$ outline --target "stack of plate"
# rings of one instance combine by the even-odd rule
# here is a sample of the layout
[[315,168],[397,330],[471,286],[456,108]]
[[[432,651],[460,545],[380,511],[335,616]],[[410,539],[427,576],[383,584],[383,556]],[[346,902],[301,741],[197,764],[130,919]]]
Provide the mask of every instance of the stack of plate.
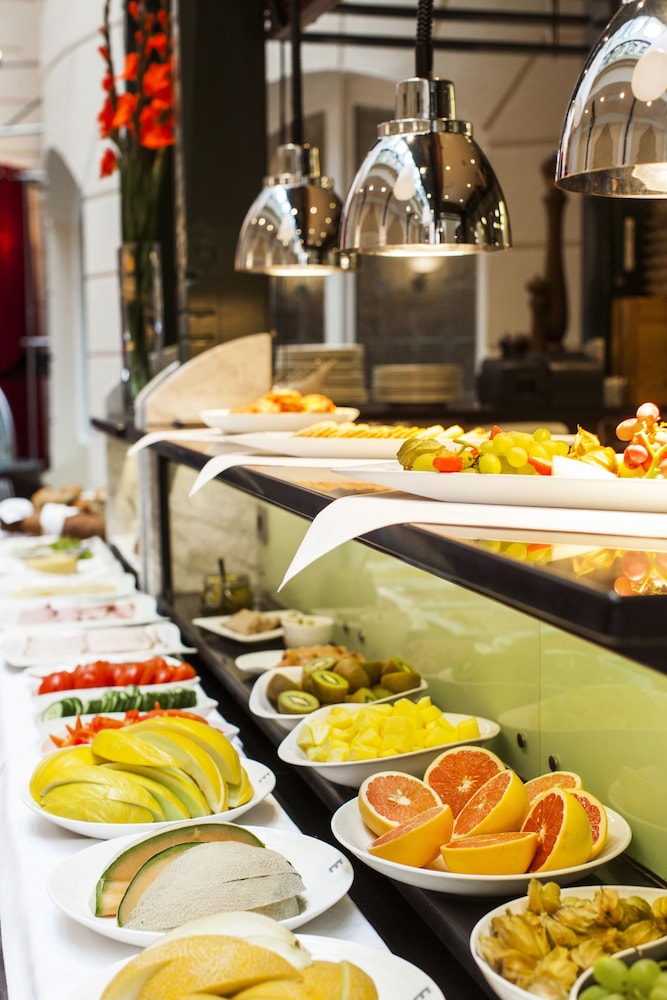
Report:
[[275,363],[276,367],[276,382],[293,385],[298,388],[301,382],[310,381],[309,376],[316,375],[318,368],[326,364],[327,366],[320,383],[315,391],[323,392],[338,404],[356,404],[365,402],[367,398],[364,367],[364,345],[336,345],[317,343],[309,344],[281,345],[277,347]]
[[410,403],[431,402],[441,402],[457,400],[462,395],[462,371],[460,366],[452,364],[391,364],[374,366],[372,374],[372,391],[373,399],[378,402],[406,402]]

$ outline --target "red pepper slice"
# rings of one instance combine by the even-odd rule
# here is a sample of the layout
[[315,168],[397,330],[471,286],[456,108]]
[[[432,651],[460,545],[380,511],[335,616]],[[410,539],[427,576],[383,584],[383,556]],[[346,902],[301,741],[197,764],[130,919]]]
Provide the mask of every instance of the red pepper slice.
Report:
[[530,465],[541,475],[549,476],[552,475],[552,466],[550,462],[529,455],[527,460],[529,465]]
[[446,454],[433,457],[433,465],[436,471],[443,473],[460,472],[463,467],[463,457],[457,454]]

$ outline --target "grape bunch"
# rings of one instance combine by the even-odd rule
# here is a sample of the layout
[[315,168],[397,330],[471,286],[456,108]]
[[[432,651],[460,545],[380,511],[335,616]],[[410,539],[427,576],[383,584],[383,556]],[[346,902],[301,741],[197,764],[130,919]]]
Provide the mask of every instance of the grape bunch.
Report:
[[567,455],[569,448],[567,442],[553,439],[548,428],[539,428],[532,432],[504,431],[495,425],[486,435],[462,435],[445,444],[437,438],[422,438],[416,442],[406,442],[396,455],[403,468],[419,471],[455,472],[488,474],[551,475],[553,455]]
[[578,1000],[667,1000],[667,974],[666,963],[647,958],[640,958],[629,966],[621,959],[613,956],[606,956],[597,960],[593,967],[594,983],[584,989],[579,995]]
[[657,478],[667,478],[667,425],[662,421],[659,407],[655,403],[645,402],[638,407],[635,416],[621,421],[616,428],[616,434],[620,441],[625,442],[622,462],[619,472],[625,477]]

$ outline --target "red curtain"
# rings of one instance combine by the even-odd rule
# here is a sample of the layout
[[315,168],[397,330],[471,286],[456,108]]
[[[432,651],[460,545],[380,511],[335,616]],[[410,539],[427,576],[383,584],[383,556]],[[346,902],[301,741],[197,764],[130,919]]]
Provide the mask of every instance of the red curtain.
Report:
[[36,259],[39,249],[32,244],[30,222],[31,200],[28,196],[28,183],[24,180],[22,171],[0,165],[0,387],[6,395],[14,418],[18,458],[40,459],[47,463],[47,441],[45,403],[46,393],[46,375],[44,362],[38,363],[35,376],[35,353],[28,343],[40,334]]

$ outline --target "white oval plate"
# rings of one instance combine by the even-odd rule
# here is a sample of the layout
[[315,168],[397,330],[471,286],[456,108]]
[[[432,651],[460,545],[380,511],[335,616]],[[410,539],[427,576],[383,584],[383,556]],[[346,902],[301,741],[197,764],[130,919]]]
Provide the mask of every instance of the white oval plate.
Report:
[[337,407],[334,411],[325,413],[305,412],[256,413],[242,412],[235,412],[228,409],[210,409],[202,411],[199,415],[205,424],[231,434],[277,431],[295,431],[326,419],[341,422],[354,421],[359,415],[359,410],[351,407]]
[[[43,712],[53,703],[61,700],[77,698],[85,705],[92,700],[99,699],[109,692],[126,690],[128,686],[116,686],[117,687],[71,689],[60,692],[52,692],[33,696],[33,703],[36,708],[36,721],[38,725],[45,720],[42,719]],[[178,682],[150,685],[139,685],[138,690],[142,693],[152,693],[157,694],[162,691],[166,691],[178,688],[195,688],[202,691],[199,685],[199,676]]]
[[[267,687],[274,675],[282,675],[297,683],[302,679],[302,666],[279,668],[265,672],[255,682],[251,690],[249,698],[249,708],[256,716],[273,720],[286,730],[291,730],[302,720],[307,718],[312,713],[291,715],[277,712],[267,696]],[[419,687],[415,688],[377,700],[374,704],[391,703],[401,698],[421,694],[427,689],[427,682],[422,678]]]
[[[478,942],[481,935],[491,935],[491,922],[494,917],[503,915],[507,912],[516,913],[525,913],[528,897],[523,896],[505,903],[489,912],[476,923],[471,933],[470,942],[471,953],[482,974],[495,993],[503,1000],[520,1000],[532,998],[534,994],[513,984],[497,973],[488,965],[478,952]],[[562,898],[569,896],[584,899],[592,899],[597,891],[603,888],[613,888],[623,897],[638,895],[651,903],[661,896],[665,896],[665,891],[653,888],[618,885],[604,885],[580,886],[562,890]],[[658,941],[641,946],[644,953],[653,948],[660,949],[666,939],[663,937]]]
[[[358,965],[374,980],[380,1000],[445,1000],[444,995],[435,982],[416,966],[386,950],[356,943],[348,940],[314,935],[296,934],[297,938],[315,959],[329,961],[348,960]],[[99,1000],[104,989],[112,979],[130,960],[126,959],[107,967],[90,978],[72,993],[70,1000]]]
[[235,664],[240,671],[250,674],[260,674],[278,667],[283,655],[283,650],[280,649],[276,650],[262,650],[246,653],[239,656],[235,659]]
[[[32,797],[28,787],[24,787],[22,794],[23,803],[33,812],[44,819],[73,833],[99,840],[108,840],[132,835],[137,836],[143,833],[157,833],[168,824],[159,822],[149,823],[99,823],[72,819],[45,812]],[[191,823],[215,820],[222,822],[231,822],[263,801],[274,789],[276,780],[274,772],[262,763],[250,759],[242,758],[242,763],[246,770],[254,789],[254,794],[251,800],[239,807],[206,817],[192,818]]]
[[252,644],[278,638],[284,634],[282,626],[254,633],[244,634],[227,627],[225,623],[230,619],[231,615],[222,615],[220,616],[205,616],[192,619],[192,624],[198,627],[212,632],[217,635],[245,644]]
[[[480,732],[479,738],[452,742],[435,747],[381,758],[342,762],[311,762],[297,744],[301,727],[311,720],[324,717],[330,709],[328,705],[303,718],[286,736],[277,749],[278,756],[287,763],[312,769],[321,776],[336,783],[356,788],[371,774],[386,770],[397,770],[406,772],[421,778],[430,762],[442,751],[461,745],[474,745],[488,741],[498,735],[500,727],[496,722],[476,716]],[[472,716],[464,714],[443,713],[444,717],[454,725]],[[360,706],[347,703],[334,707],[352,711],[358,710]]]
[[145,593],[137,592],[131,595],[109,600],[94,598],[68,598],[36,599],[6,602],[0,610],[0,627],[29,628],[31,632],[36,630],[56,628],[61,629],[110,627],[116,625],[137,625],[163,620],[157,612],[155,598]]
[[[260,827],[245,827],[270,849],[279,853],[288,860],[301,875],[305,888],[300,898],[302,908],[299,914],[281,921],[289,930],[298,927],[327,910],[346,894],[353,881],[353,866],[339,849],[317,839],[300,833]],[[61,862],[50,875],[47,888],[51,899],[64,913],[79,923],[107,937],[144,948],[157,940],[164,933],[132,929],[119,926],[115,918],[94,916],[90,905],[98,880],[111,861],[131,845],[148,838],[127,837],[122,840],[105,841],[84,849]],[[183,824],[178,823],[171,826],[178,827]]]
[[52,632],[42,629],[36,634],[25,634],[8,639],[4,648],[4,658],[9,665],[15,667],[29,667],[41,664],[55,664],[85,658],[91,661],[104,658],[110,655],[144,659],[154,656],[194,651],[193,647],[188,647],[183,644],[178,627],[171,621],[161,621],[151,624],[108,627],[104,629],[81,629],[70,631],[57,628]]
[[366,827],[361,818],[356,799],[352,799],[339,808],[332,817],[332,830],[339,843],[371,868],[396,881],[420,888],[457,895],[478,896],[508,895],[526,891],[531,879],[538,878],[566,885],[579,879],[616,857],[627,847],[631,839],[631,828],[620,815],[608,808],[608,838],[604,849],[596,858],[583,865],[538,874],[484,876],[455,874],[438,868],[417,868],[383,860],[368,853],[367,847],[375,837]]
[[532,507],[589,509],[593,510],[664,513],[667,502],[667,480],[623,479],[613,476],[599,478],[590,474],[586,478],[569,475],[536,476],[502,475],[474,475],[463,473],[451,473],[443,474],[403,469],[398,461],[365,466],[337,467],[331,470],[349,478],[379,485],[430,499],[460,503],[527,506]]
[[[49,752],[58,748],[50,738],[51,734],[62,739],[68,735],[66,726],[74,726],[76,722],[76,716],[49,720],[41,720],[37,722],[37,728],[46,738],[44,746],[44,752]],[[198,703],[194,706],[183,710],[199,716],[203,719],[207,719],[213,711],[217,709],[217,701],[204,696],[198,699]],[[125,718],[126,712],[100,712],[100,713],[80,715],[81,723],[85,726],[97,717],[121,721]],[[239,734],[239,728],[230,724],[223,720],[211,721],[211,725],[230,739]]]

